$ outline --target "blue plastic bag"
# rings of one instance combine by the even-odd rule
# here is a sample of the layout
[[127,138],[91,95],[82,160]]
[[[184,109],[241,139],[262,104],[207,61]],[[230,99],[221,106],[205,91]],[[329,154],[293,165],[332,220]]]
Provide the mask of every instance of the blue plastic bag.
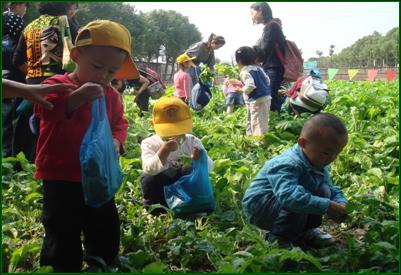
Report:
[[216,205],[212,186],[209,178],[208,167],[208,158],[205,149],[201,149],[198,158],[192,161],[192,171],[190,174],[183,176],[173,184],[164,186],[164,193],[167,204],[176,214],[186,214],[200,212],[209,212],[214,210]]
[[198,83],[194,85],[194,86],[191,91],[191,95],[190,106],[193,110],[198,111],[202,110],[209,102],[212,98],[212,94],[210,89],[212,84],[208,83],[202,83],[202,82],[199,77],[200,71],[200,67],[198,66],[195,71],[196,75],[198,79]]
[[83,139],[80,149],[80,159],[82,178],[82,184],[85,202],[89,206],[98,208],[112,199],[122,183],[123,175],[120,167],[117,153],[115,149],[111,130],[106,111],[105,99],[104,95],[101,99],[101,105],[99,110],[99,100],[94,100],[92,104],[92,118],[87,131]]

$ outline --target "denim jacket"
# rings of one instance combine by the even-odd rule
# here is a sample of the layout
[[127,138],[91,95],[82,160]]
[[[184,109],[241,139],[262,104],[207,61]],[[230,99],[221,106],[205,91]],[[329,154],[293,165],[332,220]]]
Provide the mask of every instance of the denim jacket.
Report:
[[[301,147],[297,144],[281,154],[266,162],[261,170],[246,191],[242,202],[245,214],[248,218],[255,214],[263,204],[274,196],[280,204],[287,210],[293,212],[322,215],[327,212],[328,206],[330,200],[343,204],[348,203],[341,191],[333,185],[329,175],[330,166],[326,166],[323,170],[319,170],[313,166],[305,156]],[[331,192],[331,199],[325,198],[314,195],[322,184],[327,184]]]

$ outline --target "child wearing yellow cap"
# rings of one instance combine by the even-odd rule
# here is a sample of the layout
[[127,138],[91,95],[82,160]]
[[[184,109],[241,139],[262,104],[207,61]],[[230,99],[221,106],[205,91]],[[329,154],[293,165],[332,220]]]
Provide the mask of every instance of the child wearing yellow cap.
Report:
[[190,96],[190,92],[192,88],[192,82],[191,77],[188,73],[188,71],[191,67],[195,67],[194,63],[191,61],[196,58],[195,57],[191,57],[184,53],[177,57],[176,62],[177,63],[179,67],[179,71],[174,75],[174,82],[175,90],[174,95],[182,100],[186,103],[188,104]]
[[[141,180],[142,193],[145,205],[159,204],[167,206],[164,194],[164,185],[172,184],[183,176],[191,172],[193,168],[182,165],[181,158],[185,156],[190,157],[194,152],[195,148],[201,149],[204,148],[200,140],[196,137],[190,134],[193,128],[192,117],[189,107],[181,100],[175,97],[168,97],[166,96],[159,99],[155,104],[153,108],[151,125],[153,125],[156,134],[143,140],[141,144],[141,151],[142,167],[144,174]],[[208,156],[208,169],[211,170],[213,166],[213,162]],[[164,211],[161,209],[156,209],[152,214],[157,214]]]
[[38,140],[35,178],[43,180],[43,205],[42,220],[45,231],[40,260],[41,265],[52,266],[55,272],[81,272],[83,256],[81,234],[83,233],[85,241],[85,251],[89,258],[98,259],[107,265],[111,264],[118,254],[120,238],[120,224],[114,198],[99,208],[93,208],[86,205],[84,201],[80,163],[80,147],[91,120],[91,107],[93,101],[105,95],[106,111],[112,133],[116,151],[123,154],[127,133],[128,123],[123,114],[123,106],[120,100],[118,92],[110,85],[111,79],[130,79],[138,76],[138,71],[131,58],[131,37],[129,32],[123,25],[107,20],[96,20],[83,27],[77,37],[75,45],[71,52],[71,58],[76,64],[75,70],[70,74],[58,75],[48,78],[44,83],[50,84],[57,83],[68,83],[75,87],[73,91],[54,93],[49,94],[44,98],[55,106],[52,110],[47,110],[40,106],[35,106],[35,113],[40,119],[40,132]]

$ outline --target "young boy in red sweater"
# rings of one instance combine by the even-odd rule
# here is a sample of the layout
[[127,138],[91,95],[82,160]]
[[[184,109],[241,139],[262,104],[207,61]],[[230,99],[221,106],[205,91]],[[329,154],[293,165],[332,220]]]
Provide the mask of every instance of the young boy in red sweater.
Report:
[[138,77],[138,71],[131,57],[131,37],[129,32],[123,25],[107,20],[96,20],[85,26],[78,34],[75,45],[71,52],[71,57],[76,64],[76,69],[71,74],[57,75],[49,78],[43,82],[48,84],[59,83],[71,83],[77,87],[73,92],[57,93],[50,93],[44,98],[55,106],[52,110],[47,110],[41,106],[35,106],[35,113],[40,119],[40,134],[38,139],[35,178],[43,180],[43,203],[42,220],[45,230],[45,234],[40,259],[40,265],[52,265],[55,272],[81,272],[83,257],[81,237],[83,231],[85,252],[93,258],[102,259],[106,265],[110,265],[118,254],[120,238],[120,223],[114,199],[99,208],[92,208],[85,205],[81,182],[82,178],[80,166],[80,146],[91,120],[91,102],[105,95],[107,114],[112,132],[115,147],[118,153],[124,153],[124,144],[127,134],[128,122],[123,115],[123,106],[119,98],[119,93],[110,85],[111,79],[130,79]]

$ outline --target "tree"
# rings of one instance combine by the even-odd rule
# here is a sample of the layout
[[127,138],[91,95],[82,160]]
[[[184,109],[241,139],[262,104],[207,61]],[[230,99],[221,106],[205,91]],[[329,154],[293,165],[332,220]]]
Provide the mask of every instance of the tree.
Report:
[[319,50],[315,50],[317,51],[315,52],[318,56],[320,58],[323,54],[323,52]]
[[332,57],[334,53],[334,51],[335,45],[330,45],[329,50],[329,56]]

